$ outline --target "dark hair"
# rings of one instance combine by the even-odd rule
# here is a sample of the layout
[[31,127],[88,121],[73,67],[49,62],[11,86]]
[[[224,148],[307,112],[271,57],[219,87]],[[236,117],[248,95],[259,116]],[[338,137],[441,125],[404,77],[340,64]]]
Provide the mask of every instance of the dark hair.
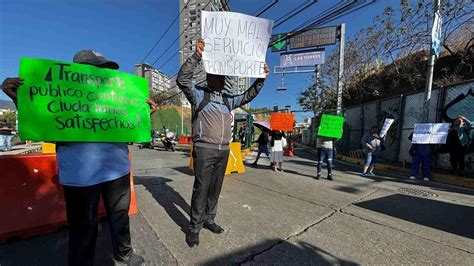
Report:
[[375,128],[378,130],[379,130],[379,127],[374,125],[375,126],[373,126],[370,128],[371,130]]

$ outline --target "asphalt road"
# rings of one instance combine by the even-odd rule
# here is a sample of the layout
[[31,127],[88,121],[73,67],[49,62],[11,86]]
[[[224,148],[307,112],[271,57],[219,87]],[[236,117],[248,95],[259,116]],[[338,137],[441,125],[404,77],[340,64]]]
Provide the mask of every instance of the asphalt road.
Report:
[[[189,219],[190,200],[194,178],[188,168],[189,156],[187,152],[166,152],[162,150],[141,150],[131,147],[139,214],[131,217],[133,245],[137,253],[145,257],[148,265],[192,264],[209,265],[238,264],[338,265],[342,264],[395,265],[405,264],[474,265],[474,190],[464,189],[442,184],[408,180],[396,175],[380,175],[369,178],[359,176],[360,167],[339,162],[335,164],[334,181],[314,179],[316,166],[313,153],[297,149],[295,158],[285,157],[284,173],[270,171],[268,159],[261,159],[257,168],[246,164],[246,174],[233,174],[226,177],[220,198],[217,222],[227,230],[223,235],[214,235],[205,229],[201,233],[201,245],[191,249],[185,243],[185,232]],[[67,228],[56,233],[25,240],[20,240],[0,246],[0,265],[64,265],[66,261],[67,239]],[[96,265],[112,265],[106,224],[102,222],[96,257]],[[253,161],[255,154],[251,153],[247,158],[249,162]]]

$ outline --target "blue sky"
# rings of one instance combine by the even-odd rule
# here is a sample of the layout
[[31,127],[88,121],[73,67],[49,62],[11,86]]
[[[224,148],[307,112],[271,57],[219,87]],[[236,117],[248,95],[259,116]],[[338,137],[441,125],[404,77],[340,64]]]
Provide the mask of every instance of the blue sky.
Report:
[[[132,72],[134,64],[140,63],[143,58],[179,12],[178,0],[25,0],[1,0],[0,5],[0,79],[17,75],[20,57],[32,57],[70,61],[77,51],[83,49],[94,49],[119,63],[121,71]],[[296,102],[297,94],[309,84],[309,74],[285,75],[285,84],[288,89],[287,94],[277,93],[275,89],[280,85],[282,75],[270,74],[261,93],[252,103],[252,107],[270,107],[274,105],[284,106],[292,103],[293,109],[300,109]],[[373,17],[381,13],[386,6],[398,6],[399,0],[378,1],[362,9],[327,24],[332,25],[346,22],[346,33],[349,38],[362,28],[372,24]],[[273,33],[280,33],[292,30],[298,25],[325,10],[336,2],[331,0],[320,0],[302,13],[273,30]],[[305,1],[306,0],[281,0],[260,17],[275,20]],[[272,1],[268,0],[229,0],[232,11],[253,15],[257,9]],[[179,26],[177,21],[165,37],[144,62],[154,62],[179,35]],[[155,66],[161,65],[172,55],[177,55],[161,70],[172,75],[178,67],[178,42],[159,60]],[[267,51],[267,61],[273,73],[273,67],[279,64],[279,54]],[[0,99],[7,99],[7,96],[0,92]],[[326,53],[330,52],[334,46],[327,46]],[[310,115],[298,114],[299,119]]]

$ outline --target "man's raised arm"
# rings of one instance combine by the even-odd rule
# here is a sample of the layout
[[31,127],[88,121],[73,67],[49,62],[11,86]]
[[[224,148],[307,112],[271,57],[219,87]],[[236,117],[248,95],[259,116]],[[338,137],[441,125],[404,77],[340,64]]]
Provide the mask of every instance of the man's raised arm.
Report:
[[192,105],[196,105],[196,96],[197,92],[193,87],[192,79],[194,74],[194,70],[200,61],[202,56],[202,52],[204,51],[204,41],[201,37],[197,42],[195,53],[185,61],[186,62],[182,65],[178,74],[176,82],[178,86],[183,92],[188,100]]

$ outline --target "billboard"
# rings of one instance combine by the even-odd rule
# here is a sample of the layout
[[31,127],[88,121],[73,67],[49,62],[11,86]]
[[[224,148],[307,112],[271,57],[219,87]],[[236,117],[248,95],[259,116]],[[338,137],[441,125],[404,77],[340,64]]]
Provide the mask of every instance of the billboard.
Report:
[[313,29],[308,30],[289,38],[290,49],[297,49],[304,48],[321,46],[335,44],[337,41],[337,26],[326,27]]
[[324,64],[325,60],[325,53],[324,49],[320,49],[316,50],[300,52],[281,53],[280,58],[280,67],[289,67],[308,66],[312,66],[317,65]]

